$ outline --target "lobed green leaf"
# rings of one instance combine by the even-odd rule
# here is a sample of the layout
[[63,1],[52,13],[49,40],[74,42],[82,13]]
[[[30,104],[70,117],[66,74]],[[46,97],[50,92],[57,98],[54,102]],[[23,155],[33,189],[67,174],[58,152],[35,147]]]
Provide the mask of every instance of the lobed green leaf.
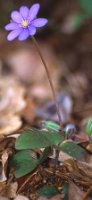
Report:
[[23,176],[31,172],[36,168],[39,163],[40,162],[36,159],[32,158],[32,156],[30,150],[22,150],[24,151],[20,151],[15,154],[15,155],[11,157],[10,161],[10,165],[14,167],[14,173],[16,178],[22,177]]
[[84,149],[80,146],[71,141],[67,141],[65,142],[60,145],[60,149],[72,157],[77,159],[81,159],[86,152],[85,149]]
[[63,135],[62,137],[59,133],[51,131],[47,132],[49,131],[43,131],[34,129],[32,130],[28,130],[22,133],[17,140],[15,144],[15,148],[18,150],[29,149],[44,148],[51,146],[56,145],[62,141],[63,141]]

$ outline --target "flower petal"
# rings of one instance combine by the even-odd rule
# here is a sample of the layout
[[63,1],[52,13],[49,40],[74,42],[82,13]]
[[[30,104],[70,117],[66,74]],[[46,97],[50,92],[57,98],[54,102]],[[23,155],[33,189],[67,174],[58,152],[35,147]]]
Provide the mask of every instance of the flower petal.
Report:
[[18,38],[18,40],[22,41],[27,39],[28,38],[30,34],[29,35],[29,30],[27,29],[23,29],[23,30],[20,34]]
[[29,10],[27,6],[21,6],[20,9],[20,14],[22,15],[23,19],[27,19],[27,18],[29,14]]
[[20,34],[23,29],[22,28],[18,28],[20,29],[14,30],[13,31],[9,33],[8,38],[7,36],[8,41],[12,41],[13,40]]
[[48,20],[44,18],[37,18],[39,19],[35,19],[32,23],[32,25],[36,27],[40,27],[45,26],[48,22]]
[[5,30],[9,31],[10,30],[15,30],[19,28],[19,25],[16,23],[11,22],[10,24],[9,22],[9,24],[5,26]]
[[30,21],[34,19],[37,15],[40,8],[40,4],[37,3],[33,5],[30,9],[29,14],[29,19],[28,17],[29,21]]
[[36,28],[32,26],[29,26],[31,27],[27,27],[29,28],[29,32],[31,36],[35,35],[36,32]]
[[11,13],[11,17],[13,21],[17,23],[21,23],[23,19],[21,15],[18,11],[14,11]]

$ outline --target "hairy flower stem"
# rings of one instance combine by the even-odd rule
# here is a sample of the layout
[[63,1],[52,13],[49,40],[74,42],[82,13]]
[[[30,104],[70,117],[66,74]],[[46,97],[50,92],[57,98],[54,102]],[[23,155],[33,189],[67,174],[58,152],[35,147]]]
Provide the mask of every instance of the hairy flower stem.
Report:
[[51,79],[50,74],[48,70],[48,68],[45,61],[44,60],[43,56],[39,47],[39,45],[35,38],[35,37],[32,36],[32,40],[35,45],[40,57],[45,69],[48,79],[51,89],[53,95],[53,99],[55,104],[56,110],[58,117],[60,126],[62,127],[62,122],[60,112],[59,107],[56,96],[53,84]]

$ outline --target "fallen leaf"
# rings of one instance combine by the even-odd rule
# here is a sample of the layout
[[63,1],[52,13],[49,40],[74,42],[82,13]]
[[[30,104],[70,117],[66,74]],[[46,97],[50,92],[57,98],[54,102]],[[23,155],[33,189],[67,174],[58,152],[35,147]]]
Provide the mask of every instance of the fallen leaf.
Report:
[[8,115],[2,116],[1,117],[0,121],[1,119],[0,124],[0,134],[2,135],[6,135],[13,132],[17,130],[22,126],[22,122],[19,116],[15,115],[10,115],[12,114]]
[[64,196],[62,194],[58,194],[58,195],[53,196],[55,197],[49,198],[44,197],[40,197],[36,200],[63,200]]
[[69,185],[69,200],[71,200],[73,197],[73,200],[82,200],[82,199],[84,192],[80,190],[80,187],[78,187],[72,182],[70,182]]
[[1,159],[2,165],[2,171],[0,175],[0,182],[6,181],[7,180],[6,173],[7,167],[7,163],[9,155],[9,151],[5,150],[2,155]]
[[22,124],[20,111],[22,111],[26,105],[25,98],[24,100],[25,91],[24,87],[18,82],[18,80],[13,77],[9,77],[9,76],[7,77],[2,77],[0,80],[0,95],[1,99],[0,102],[0,133],[1,135],[11,133],[17,130],[21,127]]
[[44,197],[40,197],[36,200],[50,200],[48,198]]
[[87,146],[86,147],[86,148],[92,155],[92,142],[89,142]]
[[88,164],[88,163],[75,160],[71,159],[66,160],[64,162],[64,167],[65,165],[68,171],[69,175],[69,177],[73,180],[75,180],[73,181],[82,187],[85,187],[83,188],[88,189],[92,184],[92,165]]
[[0,196],[0,200],[10,200],[6,197]]
[[25,196],[21,195],[17,195],[15,199],[13,200],[28,200],[30,199]]
[[18,81],[18,80],[13,77],[9,77],[9,76],[7,77],[2,77],[2,79],[0,79],[0,91],[1,95],[0,106],[0,116],[5,115],[8,113],[15,114],[21,111],[26,105],[24,98],[25,93],[25,89],[24,88]]
[[51,200],[63,200],[64,196],[63,194],[59,194],[55,196],[50,199]]
[[8,183],[2,184],[2,187],[0,189],[0,194],[3,196],[5,196],[9,198],[15,198],[17,193],[18,185],[18,183],[16,182],[10,182],[12,183]]
[[34,110],[36,106],[33,100],[31,99],[33,98],[28,98],[27,96],[26,101],[26,107],[21,111],[21,115],[26,122],[27,120],[27,123],[32,123],[34,121],[35,117],[35,115]]
[[12,137],[6,137],[8,138],[4,137],[0,139],[0,152],[2,156],[2,152],[3,153],[5,149],[11,148],[14,144],[15,143],[15,139]]

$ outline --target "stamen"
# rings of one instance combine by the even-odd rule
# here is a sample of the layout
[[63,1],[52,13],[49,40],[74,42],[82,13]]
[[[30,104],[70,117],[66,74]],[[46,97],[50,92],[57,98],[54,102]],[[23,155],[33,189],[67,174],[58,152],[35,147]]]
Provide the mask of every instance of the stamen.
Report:
[[22,25],[25,29],[28,25],[28,21],[24,20],[22,21]]

